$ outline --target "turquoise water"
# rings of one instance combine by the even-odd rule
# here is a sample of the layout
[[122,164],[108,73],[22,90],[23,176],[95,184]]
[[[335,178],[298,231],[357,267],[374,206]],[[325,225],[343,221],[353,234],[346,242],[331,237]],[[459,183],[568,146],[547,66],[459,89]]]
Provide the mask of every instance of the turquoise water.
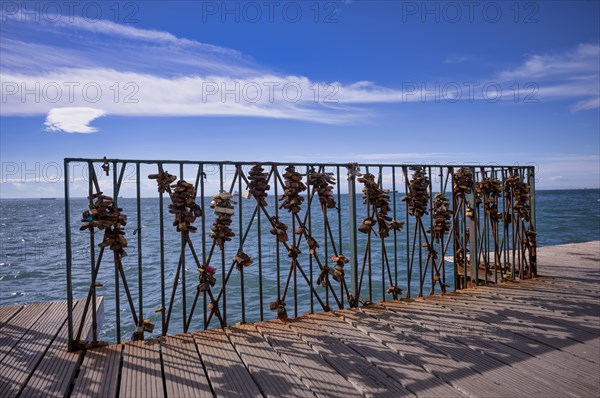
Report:
[[[64,300],[66,296],[64,200],[0,200],[0,305],[19,304],[52,300]],[[585,190],[537,191],[536,196],[538,244],[542,246],[600,240],[600,190]],[[158,217],[158,198],[143,198],[142,203],[142,231],[144,290],[144,318],[150,318],[155,325],[160,326],[160,316],[153,311],[160,303],[160,275]],[[73,285],[76,298],[84,297],[89,283],[90,265],[89,248],[89,235],[78,230],[81,212],[86,209],[87,199],[73,199],[71,203],[73,246]],[[262,256],[263,313],[265,319],[272,319],[275,314],[269,310],[269,302],[277,298],[277,277],[274,264],[277,248],[269,231],[270,227],[263,214],[261,219],[263,232]],[[246,321],[258,320],[260,316],[257,234],[256,226],[250,230],[244,251],[255,259],[255,264],[245,269]],[[129,216],[130,221],[126,229],[129,246],[123,264],[137,309],[137,235],[131,233],[136,227],[136,201],[128,198],[120,200],[119,204]],[[105,285],[98,293],[106,297],[103,339],[111,341],[115,340],[114,275],[111,252],[106,252],[98,280]],[[166,288],[168,301],[179,254],[179,235],[170,227],[171,215],[165,211]],[[398,278],[398,285],[406,292],[407,283],[404,239],[406,234],[403,230],[398,237],[396,262],[394,259],[393,240],[388,240],[387,248],[394,278]],[[227,290],[228,322],[233,323],[241,319],[239,272],[234,269]],[[198,274],[190,252],[186,256],[187,282],[187,312],[191,306]],[[373,250],[373,301],[381,298],[381,250]],[[298,271],[298,314],[310,311],[310,293]],[[183,308],[179,289],[174,306],[169,332],[177,332],[181,330]],[[133,329],[130,312],[121,292],[121,315],[124,339],[128,339]],[[239,233],[236,214],[232,228],[237,235],[225,251],[227,272],[237,249]],[[312,214],[314,228],[313,234],[323,247],[322,217],[315,209]],[[219,249],[216,249],[211,265],[217,268],[217,285],[213,291],[218,292],[222,273]],[[288,254],[281,250],[281,276],[282,290],[289,268]],[[202,329],[202,303],[200,299],[190,330]],[[348,256],[349,233],[346,223],[342,221],[342,252]],[[340,232],[336,210],[329,213],[332,230],[336,241]],[[294,314],[293,283],[288,294],[287,307],[289,316]],[[244,201],[243,211],[246,221],[254,209],[252,201]],[[202,244],[200,233],[191,237],[200,256]],[[347,196],[342,194],[340,207],[344,221],[347,205]],[[303,253],[300,259],[305,272],[309,272],[307,254]],[[213,222],[214,216],[210,210],[206,216],[207,230]],[[359,254],[364,249],[364,235],[359,234]],[[404,209],[398,195],[398,212],[403,220]],[[412,280],[413,296],[418,290],[418,284]],[[283,217],[283,222],[292,224],[287,213]],[[363,206],[359,206],[359,219],[364,216]],[[319,304],[313,299],[315,311],[321,310]],[[319,287],[317,291],[324,300],[324,290]],[[313,273],[315,280],[318,275],[316,263]],[[363,296],[368,291],[365,278]],[[453,273],[449,265],[446,269],[448,274]],[[273,209],[271,197],[268,208]],[[207,240],[207,250],[212,241]],[[394,263],[398,264],[396,275]]]

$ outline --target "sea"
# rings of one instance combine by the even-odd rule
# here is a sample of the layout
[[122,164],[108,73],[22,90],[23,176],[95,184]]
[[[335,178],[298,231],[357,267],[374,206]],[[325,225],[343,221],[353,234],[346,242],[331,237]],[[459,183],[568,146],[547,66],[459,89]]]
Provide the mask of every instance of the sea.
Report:
[[[269,232],[271,227],[264,213],[260,215],[261,229],[260,262],[258,243],[258,215],[250,228],[246,228],[255,208],[254,201],[242,199],[243,224],[240,229],[237,206],[231,227],[236,236],[226,244],[223,257],[218,247],[213,250],[210,265],[216,268],[214,294],[218,295],[223,275],[230,273],[225,299],[228,325],[243,321],[249,322],[277,317],[268,305],[277,298],[277,292],[283,293],[288,277],[290,282],[285,301],[288,316],[322,310],[318,297],[335,309],[335,299],[320,286],[311,294],[303,275],[310,279],[311,270],[306,245],[299,259],[302,268],[290,273],[291,263],[287,253]],[[65,203],[63,199],[51,200],[29,199],[0,199],[0,306],[66,299]],[[161,282],[159,210],[157,198],[141,198],[141,229],[137,231],[137,202],[135,198],[118,198],[118,204],[129,217],[126,233],[128,256],[123,258],[123,266],[135,310],[139,313],[139,278],[138,243],[141,239],[143,317],[156,325],[153,336],[161,335],[161,314],[155,311],[161,304]],[[544,246],[600,240],[600,189],[583,189],[579,190],[540,190],[536,192],[536,215],[538,246]],[[408,290],[406,232],[397,233],[396,246],[392,237],[386,239],[385,249],[389,272],[378,239],[371,252],[371,267],[365,267],[361,293],[365,300],[380,301],[391,281],[402,289],[405,296]],[[73,294],[76,299],[85,298],[90,284],[91,265],[89,232],[80,230],[82,212],[87,209],[87,198],[75,198],[70,201],[73,263],[72,270]],[[323,228],[323,214],[316,208],[311,211],[313,234],[320,244],[319,252],[323,259],[327,239],[327,258],[333,254],[333,240],[337,251],[349,257],[349,230],[347,222],[348,195],[340,195],[338,206],[341,213],[332,208],[327,214],[331,232]],[[110,342],[116,342],[115,273],[113,253],[106,250],[98,277],[98,295],[104,297],[103,316],[99,339]],[[188,319],[197,290],[198,273],[196,264],[189,248],[185,252],[186,304],[184,309],[181,278],[176,287],[168,333],[182,332],[184,315]],[[165,270],[164,287],[168,308],[181,249],[181,238],[171,223],[173,216],[166,211],[167,197],[164,212],[165,228]],[[123,287],[123,281],[119,279],[121,331],[123,340],[128,340],[135,327]],[[242,309],[240,272],[231,263],[239,247],[239,237],[246,235],[243,251],[253,259],[255,263],[243,269],[244,305]],[[201,262],[210,252],[212,240],[198,233],[192,234],[192,242]],[[189,331],[202,330],[205,304],[200,293],[189,327]],[[410,285],[412,297],[419,294],[418,266],[414,265]],[[207,199],[204,205],[206,229],[210,229],[214,218]],[[290,243],[294,236],[289,213],[280,210],[281,220],[290,225],[288,232]],[[359,264],[365,257],[365,236],[359,233]],[[404,216],[404,208],[397,193],[397,211],[401,221]],[[366,214],[361,200],[357,197],[359,221]],[[312,277],[315,281],[319,274],[317,263],[312,263]],[[269,215],[273,215],[275,206],[272,198],[268,198]],[[448,275],[452,275],[452,263],[446,263],[445,268]],[[425,284],[423,294],[431,293],[431,285]],[[339,298],[344,296],[336,282],[336,293]],[[219,327],[217,320],[213,319],[208,327]],[[279,276],[276,267],[278,251],[280,264]],[[200,228],[201,218],[194,223]],[[451,289],[451,277],[446,281]],[[102,234],[97,234],[97,245]]]

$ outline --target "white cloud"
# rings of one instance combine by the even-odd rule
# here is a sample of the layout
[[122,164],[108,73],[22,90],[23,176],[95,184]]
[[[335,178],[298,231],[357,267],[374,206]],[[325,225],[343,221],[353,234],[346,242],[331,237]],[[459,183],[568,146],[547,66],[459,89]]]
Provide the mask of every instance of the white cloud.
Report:
[[[215,75],[199,76],[161,77],[155,75],[95,68],[63,70],[41,75],[18,74],[5,72],[1,76],[4,88],[2,115],[28,115],[45,114],[51,109],[59,107],[96,107],[104,110],[107,115],[148,116],[235,116],[281,118],[307,120],[322,123],[343,123],[353,121],[365,116],[365,110],[358,111],[352,104],[384,101],[390,97],[401,96],[398,92],[389,91],[382,92],[377,88],[369,85],[331,86],[327,89],[325,82],[314,82],[303,76],[258,75],[252,78],[229,78]],[[31,94],[24,98],[22,87],[39,92],[39,101]],[[70,82],[76,82],[71,94]]]
[[89,126],[89,123],[105,114],[105,111],[100,109],[84,107],[73,107],[71,108],[54,108],[49,111],[45,123],[47,131],[73,133],[93,133],[97,131],[96,128]]
[[[316,81],[307,76],[276,73],[252,61],[237,51],[175,36],[171,33],[128,26],[105,20],[88,21],[74,16],[72,20],[62,19],[57,23],[22,23],[14,30],[9,19],[0,41],[1,57],[2,104],[1,115],[49,115],[46,124],[50,130],[94,132],[88,123],[97,117],[95,113],[62,113],[55,124],[56,109],[73,108],[102,110],[102,115],[139,116],[237,116],[303,120],[319,123],[339,124],[370,120],[371,104],[441,102],[433,99],[430,90],[451,82],[407,82],[396,88],[384,87],[368,80],[347,83]],[[499,74],[503,85],[512,79],[553,78],[539,85],[538,100],[567,98],[578,101],[571,109],[575,111],[598,108],[597,74],[599,67],[594,57],[600,47],[596,45],[580,45],[574,51],[556,55],[532,55],[521,66]],[[484,100],[479,92],[472,99],[465,86],[459,100]],[[454,102],[451,89],[446,99]],[[504,95],[503,99],[513,99],[512,95]],[[36,40],[23,41],[25,36]]]

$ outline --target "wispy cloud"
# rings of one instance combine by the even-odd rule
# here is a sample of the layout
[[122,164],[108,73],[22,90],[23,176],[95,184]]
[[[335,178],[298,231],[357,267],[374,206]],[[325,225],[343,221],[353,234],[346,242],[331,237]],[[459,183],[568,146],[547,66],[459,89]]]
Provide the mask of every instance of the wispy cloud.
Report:
[[463,63],[472,59],[474,58],[470,55],[462,54],[452,54],[448,56],[443,60],[444,65],[445,64],[458,64]]
[[600,52],[600,45],[594,44],[580,44],[573,50],[557,54],[529,55],[523,64],[515,68],[500,73],[500,78],[507,80],[522,79],[543,79],[554,76],[558,76],[562,77],[567,76],[576,77],[582,74],[593,74],[598,73]]
[[588,100],[579,101],[571,107],[572,110],[576,112],[577,111],[595,109],[600,108],[600,97],[596,97]]
[[[95,109],[103,115],[134,116],[237,116],[303,120],[318,123],[341,124],[367,120],[376,104],[434,102],[429,93],[436,83],[412,82],[396,87],[386,87],[370,81],[342,82],[318,81],[302,75],[288,75],[259,64],[238,51],[176,36],[168,32],[133,27],[105,20],[90,21],[76,17],[52,23],[42,19],[39,23],[22,22],[15,13],[5,21],[0,39],[2,95],[2,115],[47,115],[47,127],[54,131],[91,132],[90,122],[98,116],[88,111],[73,111],[73,109]],[[522,65],[500,73],[496,78],[503,83],[516,79],[540,82],[539,97],[577,101],[570,109],[577,111],[598,108],[598,80],[597,45],[582,45],[565,54],[529,56]],[[463,86],[464,94],[456,100],[485,100],[480,93],[472,97],[466,95],[467,89]],[[446,61],[452,63],[465,61],[465,55],[451,55]]]
[[539,97],[550,98],[581,98],[578,102],[571,106],[571,110],[576,111],[595,109],[600,108],[600,44],[580,44],[573,50],[555,54],[529,55],[523,64],[511,69],[499,73],[499,79],[507,81],[527,81],[534,82],[539,88]]

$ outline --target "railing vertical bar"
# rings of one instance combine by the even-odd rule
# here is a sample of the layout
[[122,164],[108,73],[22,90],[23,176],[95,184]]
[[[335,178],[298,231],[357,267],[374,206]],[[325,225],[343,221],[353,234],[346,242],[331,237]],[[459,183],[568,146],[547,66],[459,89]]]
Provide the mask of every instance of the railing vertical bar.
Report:
[[[494,245],[494,251],[493,255],[494,265],[493,270],[494,268],[494,283],[498,283],[498,248],[497,244],[498,240],[497,232],[497,227],[498,223],[496,223],[496,227],[494,229],[494,221],[490,216],[490,225],[491,231],[490,231],[492,238],[492,242]],[[496,171],[494,167],[492,167],[490,173],[490,177],[492,180],[496,178]],[[492,199],[497,207],[498,208],[498,197],[493,197]]]
[[461,200],[462,204],[461,209],[461,222],[462,228],[461,232],[462,246],[463,251],[462,255],[464,263],[464,268],[462,285],[463,289],[467,287],[468,277],[468,270],[469,264],[467,261],[467,257],[468,247],[469,243],[467,239],[467,233],[473,233],[473,231],[468,228],[467,224],[466,205],[467,197],[463,196]]
[[[309,175],[310,173],[310,166],[306,164],[306,184],[307,188],[306,193],[307,209],[308,231],[312,236],[312,227],[311,206],[312,202],[311,197],[311,191]],[[309,269],[310,291],[310,313],[314,313],[314,297],[313,286],[314,288],[313,279],[313,256],[309,251]]]
[[[418,253],[419,265],[419,293],[418,297],[423,297],[423,284],[424,278],[423,274],[422,243],[422,234],[421,232],[422,216],[417,218],[415,226],[415,232],[418,236],[418,245],[419,249]],[[414,255],[413,258],[414,261]]]
[[[343,240],[342,229],[341,200],[341,196],[340,173],[340,165],[336,166],[337,196],[338,210],[337,208],[338,214],[338,237],[339,241],[338,243],[339,253],[342,254],[343,252]],[[343,297],[343,293],[341,296]]]
[[[440,278],[442,292],[446,292],[446,282],[445,263],[446,247],[444,243],[444,235],[442,235],[441,240],[441,256],[440,254],[441,262],[441,269],[442,273]],[[439,169],[440,187],[440,192],[445,196],[446,185],[448,180],[444,173],[444,169],[440,165]],[[449,235],[448,239],[450,239],[451,231],[448,231]]]
[[[428,167],[429,185],[429,211],[430,227],[429,231],[433,231],[433,217],[434,219],[433,212],[433,180],[432,167],[430,166]],[[432,257],[430,257],[431,265],[431,272],[430,270],[431,277],[431,287],[430,289],[432,295],[435,291],[434,275],[436,271],[435,261],[437,261]],[[433,234],[430,235],[431,241],[430,243],[433,248],[434,242]]]
[[452,227],[453,231],[452,234],[453,272],[453,290],[455,293],[458,289],[459,280],[457,267],[456,244],[458,240],[459,222],[457,219],[457,210],[456,208],[458,204],[455,194],[454,183],[454,171],[452,167],[448,167],[447,172],[448,176],[452,178],[451,185],[451,194],[452,216]]
[[[224,245],[221,249],[221,258],[222,280],[222,298],[223,308],[222,313],[224,326],[227,326],[227,306],[226,283],[226,276],[225,253],[225,249]],[[220,192],[223,192],[224,187],[223,168],[223,163],[219,163],[219,176]]]
[[[184,250],[184,253],[182,257],[181,270],[182,297],[182,313],[183,317],[182,319],[183,325],[183,329],[186,330],[187,310],[187,302],[186,279],[186,265],[185,254],[186,240],[184,234],[187,234],[189,232],[181,232],[181,250]],[[184,180],[184,164],[180,162],[180,180]]]
[[[530,166],[528,174],[528,182],[530,189],[530,194],[529,198],[530,206],[530,229],[533,233],[537,233],[536,222],[535,183],[536,183],[535,172],[535,166]],[[533,276],[537,276],[537,238],[536,243],[533,248],[529,248],[533,251],[533,256],[529,258],[531,258],[530,269]]]
[[[297,277],[297,265],[296,258],[292,258],[293,276],[294,284],[293,288],[294,302],[294,317],[298,317],[298,303],[297,284],[298,286]],[[295,217],[292,217],[292,234],[293,248],[297,247],[296,235],[294,231],[295,231],[296,227],[295,222]]]
[[[262,271],[263,267],[262,254],[262,230],[261,213],[259,210],[257,213],[257,223],[258,235],[257,239],[258,251],[258,274],[259,292],[260,320],[263,321],[264,319],[264,308],[263,285],[263,276]],[[276,244],[276,248],[278,251],[278,247]]]
[[[367,242],[368,260],[368,267],[367,271],[368,277],[368,289],[369,303],[373,302],[372,278],[372,266],[371,237],[371,233],[369,233]],[[370,217],[371,209],[369,200],[367,197],[367,216]],[[365,172],[369,174],[369,166],[365,166]]]
[[[116,188],[115,197],[116,199],[120,195],[120,191],[124,177],[127,166],[127,162],[126,161],[122,163],[121,170],[120,170],[117,184]],[[115,171],[116,173],[116,168]]]
[[[482,215],[483,221],[482,232],[482,236],[484,247],[483,258],[484,256],[485,282],[486,286],[490,282],[488,279],[488,273],[490,265],[489,261],[490,259],[490,240],[489,238],[492,220],[488,215],[484,208],[482,208]],[[484,168],[482,166],[481,173],[481,181],[482,183],[486,177],[487,179],[487,174]],[[482,198],[482,204],[485,204],[485,200],[486,199]]]
[[65,220],[66,270],[67,309],[68,337],[68,351],[75,351],[73,336],[74,334],[73,325],[73,302],[72,279],[72,250],[70,218],[70,206],[69,183],[69,161],[64,159],[63,167],[64,171],[64,189],[65,211]]
[[[202,207],[201,228],[202,233],[201,237],[202,255],[202,265],[204,268],[207,264],[206,263],[206,214],[207,210],[205,204],[205,179],[206,175],[204,171],[204,163],[199,163],[200,185],[200,206]],[[204,289],[203,294],[203,328],[205,329],[208,327],[207,322],[207,293]]]
[[[471,171],[474,178],[474,182],[471,188],[471,196],[470,201],[472,212],[472,216],[470,222],[471,227],[470,230],[470,257],[472,273],[471,281],[476,287],[479,283],[478,275],[479,273],[479,233],[478,229],[479,214],[478,207],[476,203],[476,188],[475,190],[476,172],[472,166]],[[465,275],[466,273],[466,266],[465,268]]]
[[[159,196],[159,225],[160,229],[159,233],[160,245],[160,253],[161,297],[161,304],[160,308],[161,316],[161,334],[165,337],[167,328],[166,324],[165,311],[166,302],[165,291],[166,287],[165,284],[165,257],[164,234],[164,193],[160,191]],[[163,167],[162,163],[158,163],[159,171],[161,172],[163,171]]]
[[[395,222],[398,219],[397,214],[397,203],[396,180],[396,173],[395,171],[396,167],[392,165],[392,190],[393,218]],[[398,257],[397,253],[398,249],[397,244],[397,231],[394,227],[394,240],[393,244],[394,250],[393,256],[394,262],[394,286],[397,287],[398,285]]]
[[[320,202],[321,211],[322,209],[323,223],[323,245],[324,255],[323,262],[325,266],[329,263],[328,245],[327,228],[326,223],[327,225],[327,218],[328,218],[326,205]],[[326,283],[330,285],[331,278],[328,276],[326,276]],[[327,299],[326,303],[329,308],[329,302],[328,297],[330,296],[326,295]],[[326,288],[326,292],[328,292],[329,288]]]
[[419,267],[419,293],[418,297],[423,297],[423,284],[424,280],[423,269],[423,258],[422,235],[421,230],[422,218],[418,217],[415,227],[416,229],[415,233],[418,235],[418,245],[419,249],[418,253]]
[[[238,183],[238,220],[239,252],[243,252],[243,243],[242,239],[243,227],[243,208],[242,185],[242,164],[236,165],[237,169],[238,177],[237,181]],[[241,307],[242,315],[242,323],[246,324],[245,303],[244,276],[244,271],[243,266],[239,266],[240,280]],[[260,229],[259,231],[259,248],[260,246]],[[259,264],[260,262],[260,248],[259,250]]]
[[139,316],[138,318],[139,322],[139,326],[143,326],[143,268],[143,262],[142,235],[141,208],[141,197],[140,174],[140,164],[136,162],[136,194],[137,216],[137,232],[138,242],[137,246],[138,266],[138,294]]
[[[117,343],[120,344],[121,342],[121,334],[120,311],[120,292],[119,275],[117,259],[117,254],[115,251],[114,255],[115,261],[114,267],[115,283],[115,297],[116,319],[116,325]],[[112,161],[113,169],[113,197],[114,208],[118,207],[118,195],[117,172],[117,161]]]
[[[91,303],[92,311],[92,325],[93,341],[97,341],[97,320],[96,297],[96,282],[94,277],[95,271],[95,228],[89,228],[90,236],[90,254],[91,280],[91,285],[90,287],[92,291]],[[88,162],[88,200],[89,208],[91,209],[93,205],[93,186],[94,188],[92,170],[93,172],[93,166],[92,162]]]
[[350,304],[351,307],[357,307],[359,302],[360,294],[358,286],[358,253],[357,232],[356,209],[356,185],[355,187],[357,169],[358,165],[353,164],[348,166],[348,204],[349,212],[348,216],[349,220],[350,244],[350,282],[352,301]]
[[[184,327],[183,332],[188,333],[192,320],[199,296],[198,285],[196,290],[190,311],[188,316],[187,323],[184,323]],[[193,186],[194,188],[194,201],[197,201],[198,195],[197,196],[198,191],[199,183],[202,176],[200,166],[200,164],[198,164],[195,181]],[[190,246],[191,253],[194,258],[194,262],[196,263],[197,267],[201,265],[196,253],[192,245],[192,241],[191,236],[188,235],[187,238],[189,238],[189,242],[187,242]],[[202,218],[205,216],[202,214]]]
[[[385,241],[383,237],[380,237],[381,243],[381,281],[382,297],[382,301],[386,301],[386,285],[385,281],[386,269],[385,270],[386,262],[386,256],[384,255],[385,251]],[[382,166],[379,166],[378,184],[378,188],[381,189],[383,188],[383,170]]]
[[[409,218],[408,205],[406,202],[404,206],[405,208],[406,246],[407,272],[407,292],[406,297],[409,298],[411,297],[411,289],[412,271],[410,253],[410,227]],[[405,189],[405,195],[409,195],[408,182],[408,175],[406,166],[402,166]]]
[[[277,287],[277,300],[279,301],[281,298],[281,283],[280,278],[281,280],[280,269],[280,248],[277,236],[274,236],[275,244],[276,267]],[[275,203],[275,216],[278,220],[279,216],[279,207],[277,204],[278,192],[278,188],[276,182],[274,187]],[[260,226],[260,211],[259,213],[259,217],[258,221]],[[273,165],[272,167],[273,169],[277,166]],[[311,300],[312,302],[312,295]],[[262,305],[261,308],[262,311]]]
[[[337,200],[338,236],[338,254],[343,254],[343,247],[342,224],[342,211],[341,194],[340,167],[338,164],[336,167],[336,176]],[[344,287],[345,279],[340,280],[340,299],[342,308],[344,308]]]
[[506,207],[507,205],[506,200],[506,196],[504,187],[505,175],[505,171],[504,167],[501,168],[502,188],[503,218],[502,222],[503,226],[502,231],[502,250],[503,252],[502,257],[502,261],[503,277],[507,267],[508,249],[508,241],[507,230],[508,232],[507,215]]
[[[516,272],[516,254],[517,246],[515,240],[515,226],[516,222],[515,222],[514,199],[514,194],[512,190],[511,190],[509,198],[510,203],[511,219],[511,234],[510,238],[511,244],[511,253],[512,261],[511,265],[512,271],[512,280],[515,280]],[[514,175],[512,168],[509,168],[507,177]]]

